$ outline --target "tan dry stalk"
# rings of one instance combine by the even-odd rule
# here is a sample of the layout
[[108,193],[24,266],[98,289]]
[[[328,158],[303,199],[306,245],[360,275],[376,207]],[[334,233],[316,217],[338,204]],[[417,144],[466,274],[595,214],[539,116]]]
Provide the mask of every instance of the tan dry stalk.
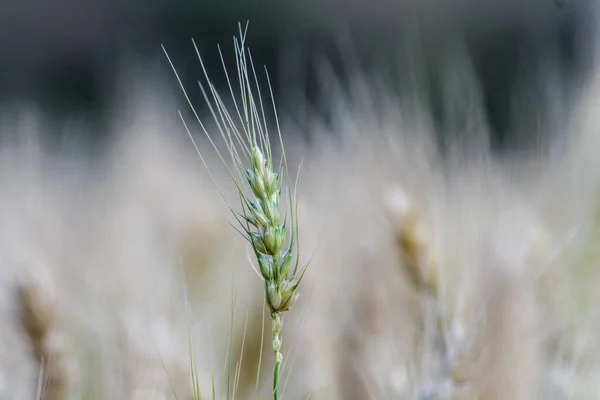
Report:
[[56,327],[56,316],[51,305],[43,300],[39,289],[30,285],[21,285],[18,289],[18,302],[20,306],[20,321],[32,347],[32,355],[40,367],[42,383],[40,396],[40,400],[57,400],[66,399],[68,388],[68,380],[62,365],[60,350],[51,340],[52,334]]
[[[481,275],[478,287],[478,298],[485,317],[477,330],[472,359],[474,367],[471,371],[473,389],[481,399],[500,400],[523,400],[535,398],[537,392],[541,358],[541,348],[537,329],[538,307],[535,297],[531,292],[529,283],[524,274],[529,258],[529,251],[523,253],[521,259],[511,259],[509,255],[516,254],[515,250],[503,246],[499,250],[496,243],[484,253],[483,265],[485,269]],[[514,241],[515,235],[509,236],[503,231],[500,239]],[[527,249],[531,249],[528,244],[523,243]],[[497,242],[499,238],[491,238]]]

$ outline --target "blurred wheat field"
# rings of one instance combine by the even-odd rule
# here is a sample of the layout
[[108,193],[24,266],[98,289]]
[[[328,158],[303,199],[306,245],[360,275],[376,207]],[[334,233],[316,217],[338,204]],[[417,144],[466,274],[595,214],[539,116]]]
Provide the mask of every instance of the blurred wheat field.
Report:
[[[497,155],[490,150],[488,129],[481,117],[476,90],[466,71],[464,86],[454,89],[467,123],[462,136],[442,152],[428,109],[357,76],[351,94],[334,97],[332,120],[325,122],[316,114],[299,125],[292,116],[280,115],[290,166],[303,165],[298,209],[303,262],[312,261],[300,289],[302,296],[284,325],[284,399],[596,399],[600,397],[599,300],[594,290],[598,282],[598,186],[600,175],[598,145],[600,81],[593,76],[564,123],[570,128],[545,150]],[[91,161],[78,147],[50,152],[44,140],[45,120],[33,109],[17,106],[0,119],[3,141],[0,156],[0,315],[0,399],[190,399],[190,355],[195,360],[203,396],[210,399],[213,385],[219,394],[235,386],[238,399],[271,397],[271,349],[260,340],[266,334],[262,283],[248,264],[248,246],[229,224],[231,217],[179,120],[176,103],[154,80],[141,79],[123,91],[130,94],[116,106],[110,130],[113,139],[105,152]],[[223,168],[193,123],[189,122],[218,184],[227,197],[236,195]],[[64,128],[84,131],[86,126]]]

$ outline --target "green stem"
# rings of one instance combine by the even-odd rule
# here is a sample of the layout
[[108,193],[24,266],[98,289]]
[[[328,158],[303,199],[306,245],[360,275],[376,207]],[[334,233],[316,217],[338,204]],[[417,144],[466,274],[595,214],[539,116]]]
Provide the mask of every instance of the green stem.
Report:
[[274,369],[273,388],[273,399],[275,400],[279,400],[279,383],[280,371],[281,361],[276,361]]
[[279,335],[282,327],[283,321],[281,315],[277,313],[271,313],[272,325],[272,342],[275,358],[275,362],[273,384],[273,400],[279,400],[279,385],[280,371],[281,365],[283,361],[283,357],[281,351],[281,340]]

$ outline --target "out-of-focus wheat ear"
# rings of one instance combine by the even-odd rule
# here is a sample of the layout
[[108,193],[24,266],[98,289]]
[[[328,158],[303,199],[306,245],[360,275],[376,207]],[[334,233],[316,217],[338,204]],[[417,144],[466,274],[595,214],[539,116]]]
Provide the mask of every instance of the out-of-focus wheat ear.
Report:
[[400,255],[403,269],[412,285],[418,293],[428,293],[437,297],[438,285],[438,277],[437,266],[433,257],[431,245],[429,244],[425,224],[416,207],[405,191],[397,186],[388,190],[384,197],[385,205],[392,218],[395,232],[395,238]]
[[[443,397],[449,395],[457,399],[466,398],[464,392],[468,385],[470,363],[461,347],[454,344],[454,351],[450,352],[447,336],[446,328],[452,326],[451,317],[438,307],[439,293],[438,265],[432,245],[429,241],[431,237],[423,215],[405,191],[398,187],[388,189],[384,199],[388,212],[393,218],[393,227],[403,269],[416,294],[417,314],[417,332],[414,343],[416,362],[426,376],[420,377],[431,381],[429,374],[434,373],[434,385],[431,389],[435,394]],[[439,372],[429,370],[427,362],[422,359],[424,354],[431,350],[435,352],[436,363],[443,365]]]
[[[427,374],[427,363],[423,356],[433,344],[430,339],[434,341],[442,335],[440,316],[436,309],[432,309],[437,298],[437,273],[430,257],[431,250],[426,241],[423,221],[409,195],[401,188],[397,186],[388,189],[384,196],[384,201],[388,214],[392,217],[392,221],[396,244],[400,258],[400,264],[414,295],[410,306],[414,313],[416,329],[413,345],[414,350],[413,357],[416,369],[420,371],[417,375]],[[431,326],[431,321],[436,326],[435,332],[428,332],[427,326]],[[424,378],[420,375],[417,380]],[[430,320],[433,315],[435,320]]]
[[63,366],[61,350],[59,344],[52,341],[52,335],[56,329],[56,315],[52,304],[45,299],[39,288],[31,285],[21,285],[18,290],[19,315],[22,327],[28,338],[32,349],[32,356],[38,362],[41,372],[40,400],[59,400],[67,398],[68,388],[68,378]]

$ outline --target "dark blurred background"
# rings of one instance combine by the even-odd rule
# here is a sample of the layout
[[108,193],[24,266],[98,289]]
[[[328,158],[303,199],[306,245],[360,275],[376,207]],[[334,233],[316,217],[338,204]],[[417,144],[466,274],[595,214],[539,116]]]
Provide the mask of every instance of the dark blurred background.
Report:
[[[592,0],[309,0],[302,2],[258,0],[217,1],[192,0],[3,0],[0,16],[0,102],[33,101],[50,116],[58,119],[76,116],[92,123],[102,121],[116,96],[119,74],[127,61],[135,60],[170,80],[177,89],[160,45],[165,45],[187,84],[192,85],[201,73],[190,39],[195,38],[215,78],[221,70],[215,44],[230,54],[233,35],[237,33],[238,21],[250,21],[248,42],[258,63],[267,65],[274,79],[276,95],[283,108],[291,108],[299,98],[317,106],[327,104],[328,90],[324,89],[320,66],[326,64],[342,84],[352,78],[351,72],[358,68],[367,76],[384,76],[394,82],[389,86],[400,92],[416,89],[424,92],[441,131],[461,128],[460,113],[468,111],[454,109],[447,97],[448,68],[466,59],[479,86],[487,120],[499,147],[512,141],[517,131],[532,132],[542,130],[528,125],[530,119],[558,127],[572,95],[591,66],[595,49],[596,2]],[[517,126],[528,126],[532,129],[518,131]],[[193,99],[201,101],[198,92]]]

